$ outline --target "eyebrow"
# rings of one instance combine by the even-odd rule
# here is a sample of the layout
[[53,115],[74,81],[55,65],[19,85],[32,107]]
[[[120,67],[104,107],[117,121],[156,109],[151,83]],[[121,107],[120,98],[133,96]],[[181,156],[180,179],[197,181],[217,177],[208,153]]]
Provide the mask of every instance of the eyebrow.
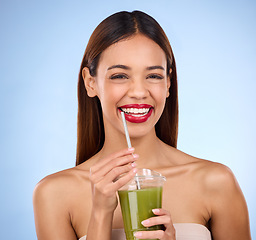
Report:
[[156,65],[157,66],[152,66],[145,68],[148,70],[153,70],[158,69],[165,70],[164,67]]
[[[125,65],[119,64],[118,65],[114,65],[109,67],[107,70],[110,70],[115,68],[119,68],[127,70],[131,70],[131,68]],[[161,65],[157,65],[155,66],[151,66],[146,68],[146,70],[153,70],[158,69],[165,70],[164,67],[160,66]]]
[[114,65],[108,68],[107,70],[110,70],[115,68],[119,68],[127,70],[130,70],[131,68],[125,65],[117,64],[119,65]]

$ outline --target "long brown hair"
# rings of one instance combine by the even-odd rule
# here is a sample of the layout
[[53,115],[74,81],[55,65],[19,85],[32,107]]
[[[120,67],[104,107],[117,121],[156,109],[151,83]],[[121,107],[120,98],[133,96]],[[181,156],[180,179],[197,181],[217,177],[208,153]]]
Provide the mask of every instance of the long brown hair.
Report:
[[166,101],[164,110],[160,118],[155,127],[157,137],[167,144],[176,148],[177,146],[178,124],[178,98],[177,83],[176,64],[169,40],[161,27],[155,19],[145,13],[138,11],[129,12],[123,11],[114,14],[102,21],[93,32],[90,38],[84,54],[80,69],[78,83],[78,110],[77,143],[76,165],[79,165],[101,150],[104,144],[105,136],[101,105],[99,99],[96,97],[88,97],[85,87],[82,75],[82,71],[84,67],[88,67],[91,75],[96,76],[97,67],[101,53],[111,45],[121,40],[129,37],[138,33],[142,34],[154,41],[162,48],[166,55],[167,59],[167,75],[172,70],[170,77],[171,82],[171,86],[169,90],[170,94]]

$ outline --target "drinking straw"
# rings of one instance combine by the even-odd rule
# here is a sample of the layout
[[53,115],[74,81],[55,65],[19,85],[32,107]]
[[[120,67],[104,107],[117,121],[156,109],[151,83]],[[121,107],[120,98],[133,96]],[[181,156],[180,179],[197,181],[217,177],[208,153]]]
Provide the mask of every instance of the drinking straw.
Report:
[[[126,122],[125,115],[123,111],[121,111],[121,114],[124,128],[125,132],[126,139],[128,147],[129,148],[131,148],[131,146],[132,148],[131,143],[128,130]],[[139,189],[140,189],[140,184],[137,178],[135,176],[136,188]],[[137,177],[137,172],[136,175]]]

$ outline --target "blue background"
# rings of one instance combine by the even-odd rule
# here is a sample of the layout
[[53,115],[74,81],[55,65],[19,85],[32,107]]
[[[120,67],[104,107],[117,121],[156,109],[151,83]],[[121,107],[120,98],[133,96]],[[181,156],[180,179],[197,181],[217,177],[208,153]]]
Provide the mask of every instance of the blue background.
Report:
[[183,151],[194,156],[219,162],[229,166],[236,176],[248,203],[253,238],[256,238],[256,190],[255,183],[256,155],[255,151],[256,129],[255,125],[256,115],[255,73],[256,67],[256,1],[243,0],[223,1],[219,0],[213,1],[160,0],[156,1],[143,0],[115,1],[28,1],[0,0],[0,64],[1,70],[0,101],[1,107],[0,130],[1,142],[0,147],[1,165],[0,176],[1,196],[0,203],[1,217],[0,224],[1,239],[20,239],[29,240],[36,239],[33,215],[32,192],[37,182],[46,175],[75,166],[77,101],[77,80],[80,63],[90,34],[100,21],[116,11],[140,9],[152,15],[162,26],[170,39],[177,62],[179,89],[180,117],[178,148]]

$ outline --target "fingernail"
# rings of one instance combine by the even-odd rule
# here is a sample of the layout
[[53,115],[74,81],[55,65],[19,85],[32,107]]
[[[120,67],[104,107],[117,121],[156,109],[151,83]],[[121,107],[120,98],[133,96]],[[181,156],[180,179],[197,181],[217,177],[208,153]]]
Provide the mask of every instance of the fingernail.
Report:
[[135,169],[134,167],[133,172],[136,173],[137,171],[136,167]]
[[143,225],[144,225],[147,224],[145,225],[149,224],[149,220],[145,220],[140,223]]
[[132,167],[136,167],[137,164],[134,162],[132,163],[131,164]]
[[157,214],[161,211],[158,209],[152,209],[152,212],[155,214]]
[[137,159],[139,156],[138,154],[132,154],[133,158]]
[[139,232],[135,232],[134,235],[136,237],[141,237],[142,235],[143,234]]
[[134,148],[132,147],[130,148],[128,148],[129,153],[130,152],[133,152],[134,150]]

